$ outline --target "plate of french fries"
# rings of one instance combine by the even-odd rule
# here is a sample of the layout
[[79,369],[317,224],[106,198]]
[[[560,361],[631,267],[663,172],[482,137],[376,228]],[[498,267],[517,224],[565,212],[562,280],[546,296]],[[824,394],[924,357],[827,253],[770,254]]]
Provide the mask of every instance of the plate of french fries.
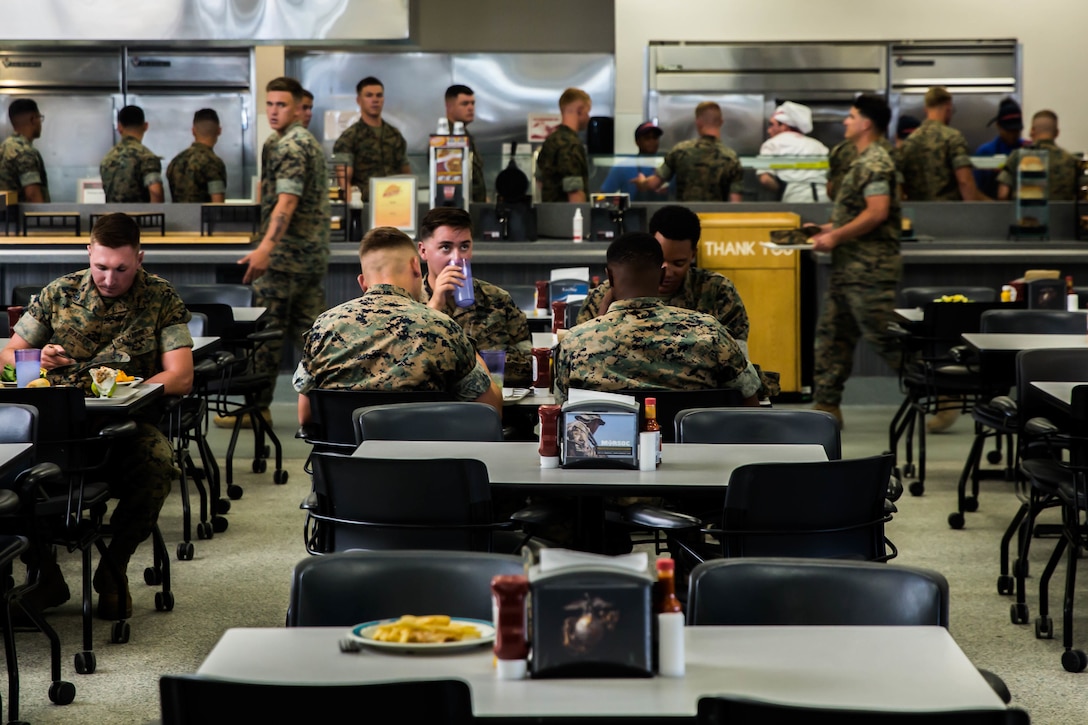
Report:
[[405,651],[444,651],[466,649],[493,643],[496,634],[492,623],[477,619],[459,618],[446,615],[405,615],[399,618],[367,622],[354,626],[350,632],[351,637],[368,646]]

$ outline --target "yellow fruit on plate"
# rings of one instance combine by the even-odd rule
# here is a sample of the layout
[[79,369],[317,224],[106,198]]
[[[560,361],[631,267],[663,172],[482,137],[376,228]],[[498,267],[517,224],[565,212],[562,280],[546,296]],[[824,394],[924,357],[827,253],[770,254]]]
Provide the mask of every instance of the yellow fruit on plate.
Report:
[[44,378],[39,378],[29,382],[26,387],[29,388],[50,387],[51,385],[48,379]]

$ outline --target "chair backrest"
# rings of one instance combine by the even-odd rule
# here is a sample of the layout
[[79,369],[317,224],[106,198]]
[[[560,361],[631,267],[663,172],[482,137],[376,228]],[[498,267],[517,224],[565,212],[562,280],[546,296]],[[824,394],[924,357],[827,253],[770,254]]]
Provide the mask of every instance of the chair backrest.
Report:
[[0,443],[33,443],[37,440],[38,422],[38,410],[33,405],[5,402],[0,397]]
[[699,698],[696,722],[700,725],[923,725],[1030,725],[1030,717],[1027,712],[1016,708],[1006,709],[935,711],[877,711],[777,704],[741,697],[718,696]]
[[1085,334],[1088,317],[1082,312],[1053,309],[990,309],[982,313],[979,332],[988,333],[1058,334]]
[[8,307],[3,305],[0,309],[0,337],[5,338],[10,337],[11,324],[8,315]]
[[[650,396],[657,399],[657,419],[661,428],[663,442],[675,442],[675,419],[678,413],[684,410],[699,408],[721,408],[742,406],[744,398],[739,391],[730,389],[671,390],[628,389],[613,392],[634,397],[639,404],[640,410],[644,412],[645,399]],[[640,427],[643,413],[640,412]]]
[[227,340],[234,339],[237,335],[232,306],[225,303],[185,303],[191,314],[199,313],[205,317],[206,321],[205,331],[207,335],[216,336]]
[[1088,380],[1088,349],[1075,348],[1051,349],[1023,350],[1016,354],[1016,387],[1018,416],[1021,421],[1026,421],[1032,417],[1042,415],[1050,418],[1061,426],[1058,413],[1052,404],[1048,402],[1049,396],[1033,387],[1031,382]]
[[297,564],[293,574],[286,626],[328,626],[349,627],[362,622],[400,616],[407,613],[438,613],[490,621],[492,617],[491,578],[497,575],[524,574],[524,562],[518,556],[481,552],[407,550],[403,551],[351,551],[306,558]]
[[883,524],[885,500],[895,456],[886,454],[866,458],[800,463],[759,463],[740,466],[731,475],[726,493],[723,517],[722,552],[725,557],[760,556],[878,560],[887,555]]
[[569,329],[573,327],[577,324],[577,319],[583,304],[582,300],[579,301],[568,303],[564,311],[564,328]]
[[315,443],[315,450],[334,450],[351,451],[358,443],[356,431],[355,413],[359,408],[397,403],[451,401],[453,396],[443,391],[381,391],[359,390],[332,390],[314,389],[308,393],[311,409],[311,438]]
[[1027,307],[1032,309],[1066,310],[1066,283],[1061,278],[1049,278],[1029,281],[1024,285]]
[[191,318],[188,324],[189,331],[191,336],[196,337],[205,336],[208,325],[208,315],[202,312],[196,312],[190,311]]
[[319,521],[323,551],[414,549],[432,549],[462,551],[489,551],[491,546],[492,505],[487,469],[481,461],[469,459],[399,459],[355,458],[327,453],[313,453],[313,489],[319,500],[318,513],[349,523]]
[[25,306],[30,304],[32,298],[40,293],[44,286],[43,284],[32,284],[30,285],[17,285],[13,287],[12,294],[12,306]]
[[949,587],[944,575],[927,569],[872,562],[791,558],[767,558],[753,557],[711,560],[697,565],[690,574],[687,619],[689,625],[930,626],[949,627]]
[[913,328],[916,342],[923,356],[934,358],[946,355],[950,348],[963,344],[961,337],[963,333],[979,332],[981,328],[981,317],[986,311],[998,309],[1008,309],[1008,303],[992,302],[969,302],[965,303],[929,302],[923,306],[925,319]]
[[317,684],[295,684],[228,680],[192,675],[163,675],[160,679],[161,725],[233,725],[244,722],[277,723],[304,723],[320,721],[329,725],[347,725],[360,722],[362,709],[377,712],[395,712],[398,722],[469,724],[473,718],[470,686],[462,680],[423,680],[362,684],[325,683]]
[[232,307],[247,307],[252,306],[253,296],[252,286],[240,284],[175,284],[174,289],[186,305],[195,304],[222,303]]
[[494,408],[483,403],[459,401],[439,401],[435,402],[401,403],[364,407],[353,411],[352,416],[355,423],[356,442],[368,440],[462,441],[503,441],[502,419]]
[[994,302],[998,300],[997,289],[990,287],[954,285],[928,286],[908,287],[901,290],[899,294],[901,307],[923,307],[928,303],[945,296],[962,295],[972,302]]
[[32,406],[37,409],[39,422],[35,451],[35,461],[55,463],[66,471],[84,466],[88,456],[87,440],[83,440],[87,433],[87,413],[83,390],[75,387],[49,387],[45,388],[0,388],[0,403],[14,403]]
[[740,407],[736,408],[711,408],[682,410],[675,417],[676,441],[682,443],[762,444],[777,443],[814,444],[822,445],[829,460],[841,459],[841,436],[837,420],[827,412],[808,409],[789,409]]

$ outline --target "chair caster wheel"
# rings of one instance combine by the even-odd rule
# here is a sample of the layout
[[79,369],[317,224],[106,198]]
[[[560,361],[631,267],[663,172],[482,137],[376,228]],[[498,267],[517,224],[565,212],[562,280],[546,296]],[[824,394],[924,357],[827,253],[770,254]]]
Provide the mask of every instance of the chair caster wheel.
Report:
[[963,514],[959,512],[954,512],[948,515],[948,524],[953,529],[958,530],[963,528],[965,524],[965,519]]
[[228,486],[227,492],[229,499],[233,500],[237,500],[241,498],[243,494],[243,489],[240,485],[232,484]]
[[74,659],[74,666],[77,673],[82,674],[93,674],[96,670],[96,658],[94,652],[90,651],[82,651],[75,654]]
[[1003,456],[1000,451],[993,450],[988,452],[986,456],[987,460],[990,464],[997,464],[1001,462]]
[[273,483],[281,485],[287,483],[288,479],[289,471],[281,469],[275,471],[273,477]]
[[155,606],[157,611],[173,611],[175,601],[172,592],[157,592],[155,596]]
[[269,445],[265,445],[260,452],[259,457],[264,458],[268,458],[271,453],[271,449]]
[[197,524],[196,531],[198,539],[203,540],[211,538],[212,533],[210,525],[209,525],[202,522]]
[[76,690],[75,686],[71,683],[66,681],[54,681],[50,686],[48,692],[49,701],[57,705],[66,705],[70,704],[74,701]]
[[903,476],[910,477],[916,475],[916,469],[915,464],[911,463],[906,463],[903,467]]
[[220,516],[212,518],[211,524],[212,530],[216,533],[222,533],[226,531],[229,524],[229,520]]
[[1008,575],[1002,575],[998,577],[997,586],[998,593],[1004,595],[1011,595],[1014,591],[1014,578]]
[[216,513],[220,514],[224,514],[229,513],[231,507],[231,503],[230,499],[226,499],[220,498],[216,503]]
[[1029,562],[1021,559],[1017,559],[1013,561],[1012,570],[1012,575],[1015,577],[1023,577],[1025,578],[1029,576]]
[[1068,650],[1062,653],[1061,659],[1063,667],[1066,671],[1075,673],[1084,671],[1088,665],[1088,656],[1082,650]]
[[252,469],[253,473],[257,474],[261,474],[267,471],[267,459],[254,459],[252,463]]
[[964,498],[963,509],[966,512],[976,512],[978,509],[978,499],[973,496],[969,496]]
[[194,553],[194,545],[190,542],[182,542],[177,545],[177,550],[176,554],[178,559],[182,561],[188,561],[193,559]]
[[1013,624],[1028,624],[1028,608],[1026,603],[1015,603],[1010,606],[1010,619]]
[[144,581],[149,586],[158,586],[162,581],[162,571],[157,567],[147,567],[144,571]]
[[[908,489],[911,495],[916,497],[924,495],[924,483],[920,481],[915,481],[910,483]],[[913,475],[913,473],[909,474],[904,475]]]
[[126,621],[114,622],[111,628],[111,642],[115,644],[123,644],[128,642],[130,638],[130,624]]
[[1048,616],[1043,617],[1037,617],[1035,621],[1035,635],[1037,639],[1052,639],[1054,634],[1052,617]]

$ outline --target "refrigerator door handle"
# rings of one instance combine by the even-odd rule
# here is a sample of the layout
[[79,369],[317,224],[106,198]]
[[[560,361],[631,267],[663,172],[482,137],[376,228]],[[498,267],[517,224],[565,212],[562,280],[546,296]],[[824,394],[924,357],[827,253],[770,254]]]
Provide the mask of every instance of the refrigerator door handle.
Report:
[[248,114],[247,109],[243,106],[241,109],[241,124],[243,131],[248,130],[249,126],[248,119]]

